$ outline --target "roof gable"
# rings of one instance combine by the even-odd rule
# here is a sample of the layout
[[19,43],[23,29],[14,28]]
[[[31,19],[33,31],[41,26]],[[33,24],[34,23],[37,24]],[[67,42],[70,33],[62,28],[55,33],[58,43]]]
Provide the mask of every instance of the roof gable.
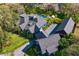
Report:
[[44,19],[39,16],[37,16],[38,20],[38,22],[36,24],[38,28],[40,28],[47,23]]
[[45,33],[49,36],[53,30],[54,30],[57,25],[58,24],[52,24],[48,27],[49,28],[45,30]]
[[[41,49],[43,55],[43,51],[44,53],[47,49],[48,53],[50,53],[50,50],[52,54],[55,50],[52,49],[54,49],[58,46],[58,42],[60,39],[60,38],[59,34],[53,34],[51,35],[47,38],[44,38],[36,40],[38,42]],[[50,48],[51,46],[51,50]],[[56,48],[56,50],[57,50],[57,49]]]
[[72,31],[74,27],[75,23],[72,19],[73,18],[70,18],[64,29],[67,34],[70,34]]
[[[74,21],[73,22],[72,18],[68,18],[70,19],[65,19],[61,24],[60,23],[56,29],[56,32],[64,30],[65,32],[65,29],[67,33],[69,31],[69,32],[72,30],[67,30],[70,28],[73,29]],[[70,24],[71,24],[71,25],[70,26]],[[72,27],[73,28],[71,28],[71,27]]]
[[64,29],[68,21],[68,19],[66,19],[60,24],[59,25],[56,31],[60,31]]
[[29,26],[29,30],[31,33],[35,33],[35,25],[34,25],[30,27]]

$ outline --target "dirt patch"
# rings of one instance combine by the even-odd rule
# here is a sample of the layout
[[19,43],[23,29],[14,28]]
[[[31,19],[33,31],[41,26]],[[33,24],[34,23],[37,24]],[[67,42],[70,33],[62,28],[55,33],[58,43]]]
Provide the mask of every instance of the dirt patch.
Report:
[[76,24],[75,30],[74,31],[74,35],[76,39],[79,39],[79,24]]

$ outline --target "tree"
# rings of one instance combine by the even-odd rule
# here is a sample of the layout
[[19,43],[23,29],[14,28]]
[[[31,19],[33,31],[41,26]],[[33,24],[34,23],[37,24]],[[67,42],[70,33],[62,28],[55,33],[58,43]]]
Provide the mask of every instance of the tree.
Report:
[[9,35],[6,35],[9,33],[5,32],[0,26],[0,52],[2,52],[2,51],[6,46],[10,45],[11,41]]
[[70,15],[65,13],[66,12],[57,12],[57,17],[61,19],[65,19],[70,17]]
[[[3,4],[1,5],[0,6],[0,25],[2,28],[3,29],[10,32],[14,32],[15,33],[19,31],[19,24],[17,24],[17,23],[19,19],[19,15],[21,12],[22,14],[24,10],[22,5],[18,4]],[[23,11],[22,12],[22,10],[23,10]]]
[[59,47],[61,48],[58,49],[62,49],[67,47],[75,42],[75,40],[73,34],[68,34],[70,35],[65,35],[64,37],[60,39],[59,43]]
[[76,22],[78,23],[79,21],[79,17],[78,19],[79,13],[79,4],[63,4],[62,7],[62,11],[61,12],[65,14],[63,15],[66,15],[68,17],[72,17],[75,21]]
[[4,34],[2,28],[0,26],[0,53],[2,51],[4,43]]
[[52,23],[58,24],[62,22],[63,20],[59,18],[55,17],[55,18],[50,17],[52,18],[47,18],[46,20],[48,24],[49,25],[54,24]]
[[73,17],[73,18],[76,23],[79,23],[79,14],[77,13],[71,16]]
[[79,47],[78,46],[78,50],[76,44],[75,43],[76,41],[73,34],[72,33],[68,35],[66,35],[62,38],[60,39],[59,44],[59,49],[55,54],[55,55],[62,56],[75,55],[77,55],[78,54],[79,56],[79,53],[76,53],[79,51]]
[[56,52],[55,55],[62,56],[79,56],[79,43],[75,43],[69,46],[68,47]]

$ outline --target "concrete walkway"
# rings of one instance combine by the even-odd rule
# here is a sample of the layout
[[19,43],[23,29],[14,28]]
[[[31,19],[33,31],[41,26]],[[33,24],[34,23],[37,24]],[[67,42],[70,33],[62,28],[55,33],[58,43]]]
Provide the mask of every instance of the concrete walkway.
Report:
[[15,56],[24,56],[24,52],[22,50],[30,43],[27,43],[25,44],[19,48],[14,51],[13,54]]

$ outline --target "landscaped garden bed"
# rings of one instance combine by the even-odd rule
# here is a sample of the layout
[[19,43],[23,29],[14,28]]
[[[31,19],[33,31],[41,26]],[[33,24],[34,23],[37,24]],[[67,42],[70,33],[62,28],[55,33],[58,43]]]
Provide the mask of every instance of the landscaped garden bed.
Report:
[[25,55],[35,56],[39,55],[40,50],[39,49],[36,45],[33,45],[29,50],[25,52],[27,54]]

